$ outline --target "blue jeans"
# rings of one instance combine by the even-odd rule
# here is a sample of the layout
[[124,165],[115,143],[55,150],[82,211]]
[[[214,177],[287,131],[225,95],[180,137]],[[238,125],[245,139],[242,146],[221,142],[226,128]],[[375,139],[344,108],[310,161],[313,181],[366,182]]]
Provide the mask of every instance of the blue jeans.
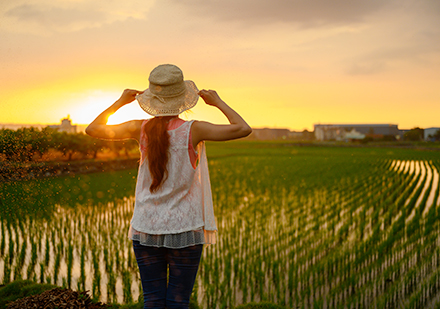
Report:
[[[171,309],[185,309],[189,308],[189,302],[198,269],[202,251],[203,245],[196,245],[179,249],[174,249],[163,247],[142,246],[138,241],[133,241],[133,246],[140,273],[143,291],[144,303],[144,308]],[[167,270],[169,267],[169,278],[167,281]]]

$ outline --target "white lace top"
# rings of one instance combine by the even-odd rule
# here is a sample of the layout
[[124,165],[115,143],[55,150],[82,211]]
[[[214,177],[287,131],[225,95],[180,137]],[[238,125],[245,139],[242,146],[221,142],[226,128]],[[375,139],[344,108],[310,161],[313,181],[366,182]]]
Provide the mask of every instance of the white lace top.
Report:
[[[170,137],[169,158],[167,167],[168,177],[157,191],[152,194],[149,190],[151,179],[146,156],[142,155],[138,175],[136,187],[136,198],[134,211],[129,232],[130,239],[139,241],[142,245],[176,248],[180,248],[198,244],[215,244],[215,238],[216,226],[214,214],[205,146],[203,142],[198,144],[199,163],[195,170],[190,161],[188,150],[190,129],[193,121],[185,123],[173,130],[168,131]],[[140,142],[141,149],[145,149],[147,143],[146,138],[141,135]]]

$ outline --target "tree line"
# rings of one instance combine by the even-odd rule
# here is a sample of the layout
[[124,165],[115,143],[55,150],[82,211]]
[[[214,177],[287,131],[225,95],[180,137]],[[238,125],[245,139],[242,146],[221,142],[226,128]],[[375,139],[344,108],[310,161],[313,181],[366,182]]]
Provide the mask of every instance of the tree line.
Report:
[[75,153],[79,154],[83,158],[96,158],[99,152],[107,151],[112,152],[117,156],[124,154],[128,156],[129,152],[139,146],[135,140],[113,141],[102,140],[91,137],[83,133],[71,133],[61,132],[56,129],[48,127],[41,129],[32,127],[28,128],[21,128],[17,130],[5,129],[0,129],[0,154],[4,160],[10,161],[25,162],[38,160],[51,151],[58,151],[66,158],[70,161]]
[[[403,138],[408,141],[420,141],[424,140],[424,129],[417,127],[416,127],[404,133]],[[429,140],[434,141],[440,141],[440,129],[433,134],[428,135]]]

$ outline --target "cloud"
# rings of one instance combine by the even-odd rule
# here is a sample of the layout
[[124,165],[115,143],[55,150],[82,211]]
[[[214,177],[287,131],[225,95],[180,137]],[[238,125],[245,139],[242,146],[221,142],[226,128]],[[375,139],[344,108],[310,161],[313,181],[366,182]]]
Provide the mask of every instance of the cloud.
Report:
[[386,66],[385,62],[378,60],[369,60],[371,61],[366,61],[358,63],[353,64],[348,70],[347,73],[350,75],[370,75],[379,73],[383,72],[386,68]]
[[131,18],[140,19],[144,17],[146,11],[151,7],[152,3],[147,1],[142,5],[137,6],[136,1],[118,2],[113,2],[109,1],[105,6],[93,2],[81,1],[58,1],[53,3],[47,2],[31,0],[18,1],[13,5],[0,9],[0,18],[8,20],[9,27],[6,24],[6,29],[15,24],[15,29],[22,29],[26,32],[38,32],[42,30],[47,33],[60,32],[70,32],[88,28],[95,28],[118,21],[122,21]]
[[168,0],[177,5],[185,6],[190,12],[208,18],[213,18],[218,21],[236,21],[236,22],[256,25],[270,23],[293,23],[303,27],[322,26],[332,24],[342,24],[353,23],[363,21],[365,17],[376,12],[386,6],[388,2],[381,0],[334,0],[330,1],[326,0],[274,0],[270,1],[264,0],[214,0],[210,1],[202,0]]
[[380,21],[376,21],[375,25],[370,27],[370,34],[366,40],[352,41],[353,46],[363,46],[364,50],[359,50],[358,55],[354,55],[347,65],[346,72],[351,75],[367,75],[385,72],[386,71],[402,71],[403,68],[417,68],[429,70],[435,70],[439,68],[440,62],[440,10],[435,10],[435,8],[440,9],[440,5],[436,6],[427,2],[415,2],[407,0],[403,2],[402,6],[395,9],[394,14],[382,14]]
[[26,4],[14,8],[6,12],[6,16],[14,17],[22,22],[32,22],[49,29],[63,29],[61,30],[80,28],[90,26],[95,26],[105,21],[107,16],[102,12],[94,10],[69,9],[54,7],[44,7],[32,5],[26,5]]
[[392,70],[397,70],[408,65],[414,65],[420,67],[430,68],[439,67],[440,63],[440,43],[436,40],[422,40],[422,37],[417,43],[414,43],[393,48],[380,48],[368,54],[362,55],[353,61],[348,67],[346,71],[349,75],[370,75]]

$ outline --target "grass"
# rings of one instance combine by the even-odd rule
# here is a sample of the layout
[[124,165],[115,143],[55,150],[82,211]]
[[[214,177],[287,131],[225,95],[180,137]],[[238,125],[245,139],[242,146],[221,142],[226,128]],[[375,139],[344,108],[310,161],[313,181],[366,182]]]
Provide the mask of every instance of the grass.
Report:
[[[49,284],[42,284],[27,280],[18,280],[0,287],[0,309],[6,309],[7,303],[26,297],[40,294],[57,287],[57,286]],[[267,302],[263,302],[261,303],[250,303],[236,307],[236,309],[283,309],[286,307]],[[110,304],[108,308],[115,309],[142,309],[143,305],[142,300],[140,301],[121,305],[119,304]],[[191,309],[201,309],[192,298],[189,307]]]
[[263,302],[257,303],[254,302],[250,303],[237,306],[236,309],[285,309],[286,307],[272,303],[268,302]]
[[0,288],[0,309],[6,308],[6,303],[13,301],[29,296],[41,294],[45,291],[50,290],[56,287],[56,286],[49,284],[41,284],[28,280],[17,280],[6,285]]

